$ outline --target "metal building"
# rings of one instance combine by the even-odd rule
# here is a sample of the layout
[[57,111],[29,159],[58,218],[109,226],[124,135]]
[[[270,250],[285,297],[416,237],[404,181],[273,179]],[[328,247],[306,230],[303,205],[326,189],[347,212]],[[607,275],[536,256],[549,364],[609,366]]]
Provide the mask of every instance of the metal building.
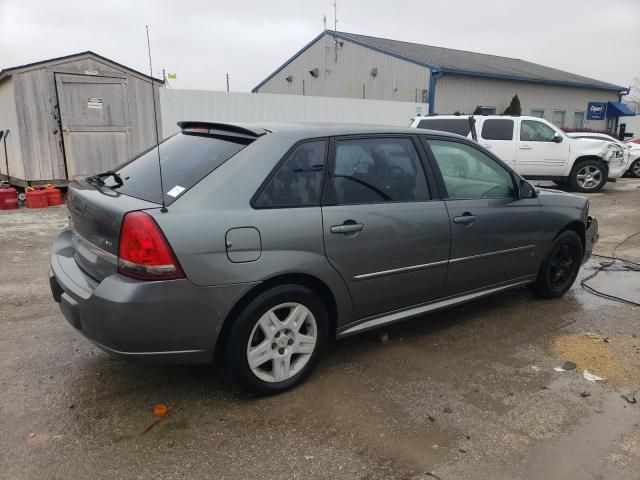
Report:
[[[0,71],[0,177],[10,179],[11,183],[24,186],[34,184],[51,183],[63,185],[76,176],[83,176],[108,170],[156,143],[152,87],[155,88],[156,107],[159,103],[158,87],[164,83],[92,52],[81,53],[11,68]],[[157,107],[159,126],[161,110]]]
[[561,127],[603,129],[616,127],[618,116],[632,114],[620,102],[620,94],[629,90],[622,87],[522,60],[341,32],[326,30],[316,37],[253,89],[253,92],[424,102],[429,103],[429,114],[473,113],[479,106],[485,114],[502,113],[516,93],[521,101],[522,114],[543,117]]

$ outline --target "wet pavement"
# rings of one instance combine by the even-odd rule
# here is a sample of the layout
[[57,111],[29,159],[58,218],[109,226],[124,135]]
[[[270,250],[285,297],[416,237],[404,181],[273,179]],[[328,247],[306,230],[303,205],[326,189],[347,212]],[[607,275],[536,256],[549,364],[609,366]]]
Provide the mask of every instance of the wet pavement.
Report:
[[[67,221],[64,207],[0,214],[0,479],[170,479],[195,478],[238,479],[352,479],[635,479],[640,471],[640,406],[620,397],[632,391],[640,403],[640,308],[593,296],[577,283],[563,299],[537,300],[525,287],[388,328],[385,342],[377,331],[338,342],[306,383],[297,389],[273,398],[251,399],[228,387],[209,366],[165,366],[131,363],[108,357],[70,327],[50,297],[46,275],[51,241]],[[640,230],[640,180],[624,179],[591,196],[591,212],[599,218],[601,239],[595,253],[610,255],[615,245]],[[589,284],[615,295],[640,301],[640,272],[602,272]],[[640,234],[618,246],[616,255],[638,262],[640,258]],[[165,403],[175,412],[154,425],[153,405]],[[583,279],[606,259],[594,257],[581,271]],[[569,359],[578,367],[565,373],[552,370]],[[582,378],[585,369],[606,379],[593,384]]]

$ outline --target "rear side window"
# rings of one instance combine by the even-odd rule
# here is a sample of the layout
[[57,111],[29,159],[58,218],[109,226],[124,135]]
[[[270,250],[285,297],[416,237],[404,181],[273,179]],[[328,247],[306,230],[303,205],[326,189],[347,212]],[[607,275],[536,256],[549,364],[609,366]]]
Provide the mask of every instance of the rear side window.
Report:
[[257,208],[300,207],[319,205],[322,187],[327,144],[326,140],[321,140],[302,143],[294,148],[271,176],[252,205]]
[[507,119],[488,119],[484,121],[481,135],[483,139],[490,140],[513,140],[514,121]]
[[358,204],[423,201],[428,199],[426,179],[416,150],[410,138],[364,138],[351,140],[341,140],[336,143],[335,164],[332,180],[337,204]]
[[457,134],[464,136],[468,136],[471,129],[468,117],[456,119],[440,119],[435,117],[422,120],[418,123],[418,128],[424,129],[428,129],[447,132]]
[[[214,137],[207,135],[181,132],[161,143],[159,148],[162,171],[165,203],[169,205],[181,195],[230,158],[248,145],[253,139],[230,137]],[[116,169],[123,182],[123,186],[117,186],[113,178],[109,176],[105,181],[106,185],[123,194],[160,204],[162,200],[158,162],[158,149],[154,147],[131,161]]]

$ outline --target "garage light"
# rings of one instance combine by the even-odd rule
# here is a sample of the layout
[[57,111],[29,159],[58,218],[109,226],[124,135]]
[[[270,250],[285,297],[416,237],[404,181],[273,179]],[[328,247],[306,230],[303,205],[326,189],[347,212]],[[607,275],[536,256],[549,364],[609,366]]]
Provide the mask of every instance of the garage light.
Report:
[[319,69],[317,68],[315,68],[311,70],[310,69],[309,73],[312,77],[317,78],[319,75]]

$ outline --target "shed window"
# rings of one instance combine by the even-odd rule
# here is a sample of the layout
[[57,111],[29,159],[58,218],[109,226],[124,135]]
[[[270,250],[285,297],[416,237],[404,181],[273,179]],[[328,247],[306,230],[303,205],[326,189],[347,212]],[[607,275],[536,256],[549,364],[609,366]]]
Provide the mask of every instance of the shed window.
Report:
[[553,112],[552,123],[558,127],[559,128],[564,128],[565,124],[565,120],[566,112],[564,111],[557,110]]
[[574,128],[578,129],[582,129],[584,127],[585,113],[586,112],[581,111],[577,111],[575,112],[574,113]]
[[544,109],[531,109],[531,116],[540,118],[544,118]]

